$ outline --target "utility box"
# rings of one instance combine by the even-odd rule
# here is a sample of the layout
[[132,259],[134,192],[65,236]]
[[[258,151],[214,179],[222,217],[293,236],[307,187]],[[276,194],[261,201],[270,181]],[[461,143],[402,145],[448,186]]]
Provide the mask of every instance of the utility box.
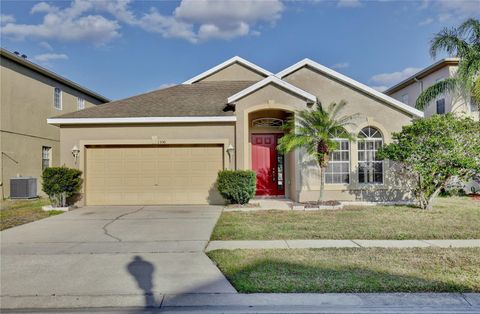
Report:
[[10,179],[10,199],[28,199],[37,197],[37,178],[31,177],[18,177]]

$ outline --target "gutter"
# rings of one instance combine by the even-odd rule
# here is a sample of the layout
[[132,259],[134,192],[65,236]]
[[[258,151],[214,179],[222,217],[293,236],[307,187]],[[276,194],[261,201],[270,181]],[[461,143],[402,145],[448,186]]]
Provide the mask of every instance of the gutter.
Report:
[[235,116],[191,116],[187,117],[137,117],[115,118],[51,118],[47,119],[47,123],[53,125],[70,125],[85,124],[89,125],[96,124],[138,124],[161,123],[194,123],[217,122],[235,122],[238,118]]

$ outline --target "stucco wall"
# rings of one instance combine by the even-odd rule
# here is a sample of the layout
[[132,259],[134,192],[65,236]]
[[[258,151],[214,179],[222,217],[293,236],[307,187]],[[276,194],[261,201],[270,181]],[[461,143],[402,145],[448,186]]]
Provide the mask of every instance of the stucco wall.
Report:
[[[422,91],[422,82],[423,84],[423,90],[424,90],[436,83],[439,79],[440,80],[447,78],[451,76],[451,72],[450,70],[451,66],[446,66],[434,72],[423,78],[417,82],[409,85],[402,89],[397,91],[390,96],[401,101],[401,96],[407,94],[408,96],[408,105],[414,107],[417,99]],[[436,112],[436,102],[431,102],[424,111],[426,117],[430,116]],[[450,95],[446,95],[445,100],[445,108],[446,112],[452,111],[452,98]]]
[[[230,144],[235,145],[235,127],[234,123],[218,123],[214,124],[198,123],[177,124],[137,125],[113,125],[97,126],[93,125],[85,126],[77,126],[61,127],[60,131],[61,135],[61,164],[70,167],[75,167],[85,171],[84,157],[85,155],[85,146],[92,145],[102,145],[115,144],[119,145],[144,144],[210,144],[214,143],[223,144],[225,149]],[[235,156],[229,157],[225,150],[225,168],[233,169],[235,164]],[[71,151],[74,145],[80,148],[80,155],[77,164],[75,164]]]
[[[354,114],[359,114],[358,118],[354,121],[355,125],[348,127],[349,131],[357,135],[363,127],[370,126],[376,127],[382,134],[385,143],[391,143],[391,133],[400,131],[402,126],[411,123],[412,116],[391,105],[370,96],[333,78],[329,77],[310,68],[305,67],[287,76],[284,80],[307,91],[316,96],[325,109],[330,103],[344,100],[348,103],[339,116]],[[357,143],[353,142],[350,146],[350,184],[326,184],[326,198],[349,200],[356,200],[361,199],[375,201],[400,200],[409,198],[407,191],[398,191],[406,185],[404,180],[394,175],[389,162],[384,162],[384,184],[359,184],[358,179],[358,160]],[[301,178],[301,185],[297,186],[298,200],[303,201],[318,199],[320,184],[320,172],[314,161],[301,152],[298,156],[297,164],[302,165]]]
[[[274,85],[269,85],[239,100],[236,105],[237,122],[237,167],[240,169],[251,169],[251,126],[250,122],[252,118],[259,115],[259,113],[268,110],[272,113],[272,117],[277,117],[278,113],[274,111],[283,111],[291,113],[308,108],[305,100],[292,93]],[[298,153],[294,152],[286,156],[285,164],[286,168],[286,196],[296,200],[297,197],[297,189],[301,181],[301,173],[295,161],[298,159]]]
[[[47,124],[47,118],[69,112],[77,110],[77,96],[85,98],[85,106],[89,107],[100,102],[69,87],[12,61],[2,57],[0,73],[1,94],[0,99],[0,148],[2,158],[0,163],[2,188],[0,197],[10,197],[10,178],[19,174],[23,176],[34,176],[40,179],[41,169],[42,146],[52,147],[52,166],[59,166],[59,140],[60,134],[58,128]],[[63,107],[62,111],[55,109],[53,100],[55,87],[60,87],[62,91],[62,101]],[[38,181],[38,193],[42,194],[40,181]]]
[[233,64],[205,78],[200,81],[233,81],[237,80],[254,81],[258,81],[264,78],[264,76],[238,63],[233,63]]
[[[428,75],[417,82],[411,84],[391,94],[391,97],[401,101],[401,96],[407,94],[408,96],[408,105],[414,107],[417,99],[422,91],[422,83],[423,85],[423,91],[437,82],[437,81],[454,76],[458,68],[457,66],[446,66]],[[446,95],[438,98],[445,98],[445,112],[453,112],[460,115],[469,115],[478,120],[479,114],[478,110],[473,112],[472,113],[469,107],[469,99],[465,100],[463,95],[451,94],[446,94]],[[436,113],[436,102],[433,101],[424,109],[425,117],[428,117]]]

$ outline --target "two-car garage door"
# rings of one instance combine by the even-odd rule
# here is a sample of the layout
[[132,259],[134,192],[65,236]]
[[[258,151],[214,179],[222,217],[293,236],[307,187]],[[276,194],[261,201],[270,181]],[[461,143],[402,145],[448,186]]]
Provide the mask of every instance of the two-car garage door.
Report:
[[223,146],[215,145],[168,145],[163,146],[106,146],[88,147],[86,153],[86,204],[91,205],[133,205],[166,204],[204,204],[218,202],[218,194],[214,186],[218,171],[223,169]]

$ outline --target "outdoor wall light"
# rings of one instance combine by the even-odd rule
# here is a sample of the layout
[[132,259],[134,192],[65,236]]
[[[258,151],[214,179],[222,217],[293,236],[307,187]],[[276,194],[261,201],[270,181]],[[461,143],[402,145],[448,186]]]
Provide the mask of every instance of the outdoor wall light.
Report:
[[229,144],[229,145],[226,150],[229,157],[229,160],[231,163],[232,155],[235,149],[232,144]]
[[73,154],[75,164],[77,164],[78,157],[80,153],[80,149],[76,146],[78,145],[74,145],[72,149],[72,156]]
[[231,155],[234,151],[235,149],[232,144],[229,144],[229,145],[226,150],[229,155]]

